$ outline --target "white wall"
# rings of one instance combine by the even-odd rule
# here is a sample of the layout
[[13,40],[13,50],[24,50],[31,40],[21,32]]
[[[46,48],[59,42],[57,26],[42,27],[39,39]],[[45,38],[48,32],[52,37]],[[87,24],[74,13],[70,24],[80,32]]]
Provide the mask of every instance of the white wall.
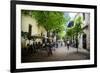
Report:
[[35,19],[34,18],[33,20],[31,16],[22,14],[21,21],[22,19],[21,24],[21,31],[25,32],[29,32],[29,24],[33,25],[32,26],[32,31],[31,35],[34,35],[38,33],[38,29],[37,25],[38,25]]
[[29,24],[33,25],[32,26],[32,31],[31,29],[32,32],[31,34],[32,36],[36,35],[40,35],[41,37],[41,32],[46,33],[45,29],[44,28],[40,26],[38,28],[38,24],[36,20],[37,19],[32,18],[31,16],[22,14],[21,17],[21,21],[22,19],[21,24],[21,31],[25,32],[29,32]]
[[[10,0],[0,0],[0,73],[10,73]],[[62,70],[49,71],[35,72],[33,73],[100,73],[100,38],[98,38],[98,66],[97,68],[93,68],[79,69]],[[99,26],[100,22],[100,1],[98,0],[34,0],[35,1],[46,1],[64,3],[72,3],[76,4],[74,3],[81,4],[91,4],[95,5],[98,4],[98,27],[97,26],[98,30],[98,37],[100,37],[100,31],[99,33],[100,29],[100,24]],[[34,72],[30,72],[28,73],[32,73]],[[98,3],[96,2],[98,1]]]
[[[46,34],[46,30],[41,26],[38,26],[38,24],[35,18],[30,17],[32,16],[22,14],[21,17],[21,31],[25,32],[29,32],[29,25],[32,25],[31,35],[34,36],[41,36],[41,33]],[[39,42],[41,41],[42,43],[41,39],[37,39],[34,41]],[[24,41],[22,41],[23,43],[24,45]]]

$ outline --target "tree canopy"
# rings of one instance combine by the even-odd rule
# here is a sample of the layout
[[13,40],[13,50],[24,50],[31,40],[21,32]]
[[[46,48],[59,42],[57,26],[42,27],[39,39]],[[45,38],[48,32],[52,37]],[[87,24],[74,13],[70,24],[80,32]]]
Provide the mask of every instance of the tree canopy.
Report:
[[69,29],[67,29],[66,36],[70,38],[73,36],[77,36],[76,37],[82,33],[83,33],[82,25],[83,23],[83,17],[82,16],[78,16],[73,20],[74,22],[74,27]]
[[64,25],[66,22],[66,18],[64,17],[64,13],[63,12],[51,11],[32,11],[32,17],[35,17],[38,23],[38,25],[42,26],[48,31],[59,31],[57,32],[64,30],[65,26]]
[[27,10],[22,10],[22,13],[27,15],[31,15],[33,19],[34,18],[35,18],[38,24],[38,26],[41,26],[45,28],[47,32],[52,32],[58,34],[58,36],[63,37],[65,36],[65,32],[66,32],[66,36],[69,37],[76,36],[82,33],[83,32],[82,29],[81,25],[83,24],[83,17],[81,16],[77,16],[73,19],[75,20],[72,20],[72,21],[74,25],[74,27],[69,29],[68,28],[66,25],[70,20],[70,18],[69,14],[63,13],[65,12],[53,11],[41,11]]

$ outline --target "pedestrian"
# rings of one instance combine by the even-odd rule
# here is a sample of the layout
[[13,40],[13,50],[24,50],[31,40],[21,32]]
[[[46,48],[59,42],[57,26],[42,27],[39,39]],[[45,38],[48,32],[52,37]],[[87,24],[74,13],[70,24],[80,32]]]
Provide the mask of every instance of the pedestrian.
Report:
[[69,51],[69,47],[70,43],[68,39],[67,43],[67,47]]
[[52,42],[49,42],[48,47],[48,56],[52,55]]

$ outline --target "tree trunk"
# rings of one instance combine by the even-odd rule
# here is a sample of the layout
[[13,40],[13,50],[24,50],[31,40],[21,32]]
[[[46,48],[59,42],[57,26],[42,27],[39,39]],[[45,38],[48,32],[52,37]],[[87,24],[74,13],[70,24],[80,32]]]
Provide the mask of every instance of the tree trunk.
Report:
[[76,43],[77,53],[78,51],[78,34],[76,37]]

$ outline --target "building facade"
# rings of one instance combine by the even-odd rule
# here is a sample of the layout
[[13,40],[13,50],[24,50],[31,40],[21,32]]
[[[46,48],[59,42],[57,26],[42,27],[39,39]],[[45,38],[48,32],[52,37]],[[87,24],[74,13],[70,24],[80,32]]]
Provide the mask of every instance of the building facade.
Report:
[[83,25],[82,26],[83,32],[79,38],[79,48],[83,48],[89,50],[90,50],[90,14],[88,13],[83,13]]
[[[21,14],[21,35],[22,33],[22,32],[27,34],[25,35],[30,35],[32,37],[36,36],[34,37],[40,37],[45,36],[43,37],[47,36],[47,31],[45,30],[46,29],[41,26],[38,26],[38,24],[36,20],[36,19],[29,15]],[[33,44],[33,39],[30,39],[30,41],[28,37],[25,37],[21,36],[21,41],[22,47],[25,47],[28,43],[32,44],[32,42]],[[36,42],[42,42],[42,39],[40,38],[35,38],[34,42],[35,41]]]

